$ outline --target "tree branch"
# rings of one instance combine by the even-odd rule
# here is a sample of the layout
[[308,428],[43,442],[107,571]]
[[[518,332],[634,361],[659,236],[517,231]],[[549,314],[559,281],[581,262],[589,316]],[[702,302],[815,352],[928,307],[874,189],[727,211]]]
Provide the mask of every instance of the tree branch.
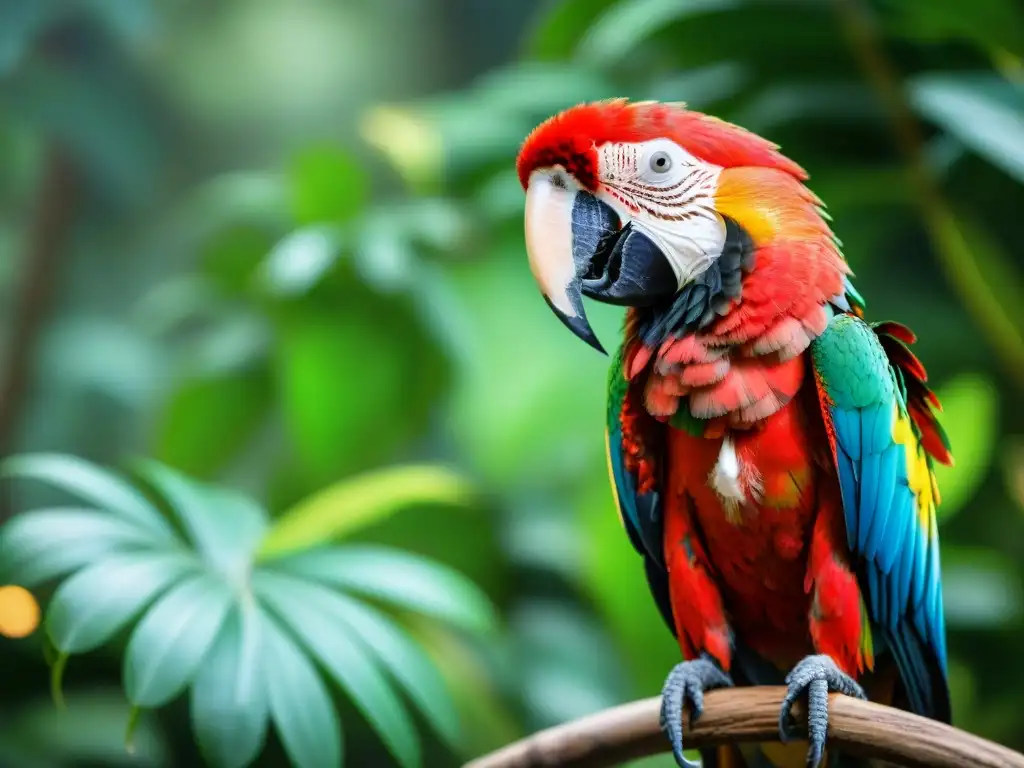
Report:
[[[7,354],[0,371],[0,458],[6,457],[15,447],[21,413],[31,389],[31,370],[38,339],[50,312],[62,254],[73,223],[77,193],[76,174],[71,160],[64,149],[55,142],[48,148],[37,198],[35,216],[28,235],[29,240],[22,264],[22,271],[9,317],[10,332],[7,341]],[[11,514],[9,493],[0,494],[0,523]]]
[[[858,757],[879,759],[914,768],[1024,768],[1024,755],[947,725],[897,709],[834,694],[830,698],[829,744]],[[466,764],[463,768],[601,768],[668,751],[669,742],[659,729],[660,698],[652,698],[619,706],[538,733]],[[712,691],[705,695],[705,710],[695,729],[686,728],[684,743],[690,748],[705,748],[730,743],[779,741],[778,716],[785,691],[784,687],[755,687]],[[795,717],[802,722],[805,711],[795,706]]]

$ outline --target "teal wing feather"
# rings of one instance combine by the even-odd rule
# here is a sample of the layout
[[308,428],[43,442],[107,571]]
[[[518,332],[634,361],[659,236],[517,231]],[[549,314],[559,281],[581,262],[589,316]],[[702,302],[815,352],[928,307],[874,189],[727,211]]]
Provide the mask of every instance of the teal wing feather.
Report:
[[[624,442],[622,418],[629,394],[629,383],[623,374],[623,351],[621,347],[613,359],[609,374],[606,434],[609,472],[620,519],[634,547],[643,557],[648,582],[661,614],[674,634],[675,629],[668,592],[668,575],[665,568],[662,544],[663,524],[661,494],[659,486],[641,491],[638,475],[627,466]],[[636,414],[642,418],[650,418],[643,414]]]
[[825,332],[814,342],[811,352],[819,398],[841,488],[848,543],[855,560],[877,650],[888,647],[897,662],[908,706],[918,714],[948,722],[951,716],[946,667],[946,644],[936,517],[938,494],[932,470],[932,457],[949,461],[948,444],[930,407],[937,402],[925,385],[924,369],[906,346],[914,338],[907,329],[891,322],[872,327],[853,314],[840,313],[832,318]]

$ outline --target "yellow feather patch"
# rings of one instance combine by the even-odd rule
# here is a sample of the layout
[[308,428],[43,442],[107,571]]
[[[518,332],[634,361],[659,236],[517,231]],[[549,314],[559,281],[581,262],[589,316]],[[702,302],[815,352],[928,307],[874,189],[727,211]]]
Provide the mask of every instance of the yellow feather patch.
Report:
[[909,487],[914,494],[917,506],[917,513],[919,525],[926,535],[930,537],[935,534],[935,513],[937,498],[937,488],[925,454],[913,430],[909,415],[900,411],[898,405],[894,404],[895,416],[892,436],[895,442],[904,447]]

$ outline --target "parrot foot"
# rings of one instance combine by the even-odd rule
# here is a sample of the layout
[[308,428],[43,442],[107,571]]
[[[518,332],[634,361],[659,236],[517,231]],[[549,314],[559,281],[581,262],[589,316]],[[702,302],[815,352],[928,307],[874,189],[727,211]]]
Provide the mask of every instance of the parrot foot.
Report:
[[663,688],[660,721],[661,728],[671,742],[674,757],[680,768],[699,768],[699,764],[686,759],[683,754],[683,739],[682,716],[684,706],[688,704],[690,712],[690,728],[696,723],[703,711],[704,692],[715,688],[730,687],[734,684],[729,676],[706,654],[697,659],[683,662],[675,666],[668,676]]
[[788,690],[781,707],[779,722],[780,739],[784,742],[794,738],[789,721],[792,705],[806,691],[808,700],[807,711],[809,749],[807,759],[807,768],[817,768],[821,762],[826,740],[828,721],[828,693],[835,692],[866,700],[865,693],[858,683],[839,669],[833,660],[827,655],[810,655],[799,662],[786,677]]

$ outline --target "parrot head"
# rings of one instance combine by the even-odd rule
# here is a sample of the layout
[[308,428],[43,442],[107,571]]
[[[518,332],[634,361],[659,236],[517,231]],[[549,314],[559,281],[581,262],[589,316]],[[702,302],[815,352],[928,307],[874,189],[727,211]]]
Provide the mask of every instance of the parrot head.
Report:
[[598,350],[604,352],[586,317],[582,297],[638,308],[670,307],[687,288],[702,284],[705,302],[682,308],[697,315],[721,314],[739,292],[743,272],[752,268],[756,241],[769,238],[780,225],[779,211],[793,210],[789,224],[804,222],[820,232],[819,201],[800,183],[808,177],[801,167],[779,154],[775,145],[739,127],[675,104],[616,100],[577,105],[546,120],[528,135],[517,158],[517,174],[526,192],[525,238],[531,270],[550,308],[571,331]]

